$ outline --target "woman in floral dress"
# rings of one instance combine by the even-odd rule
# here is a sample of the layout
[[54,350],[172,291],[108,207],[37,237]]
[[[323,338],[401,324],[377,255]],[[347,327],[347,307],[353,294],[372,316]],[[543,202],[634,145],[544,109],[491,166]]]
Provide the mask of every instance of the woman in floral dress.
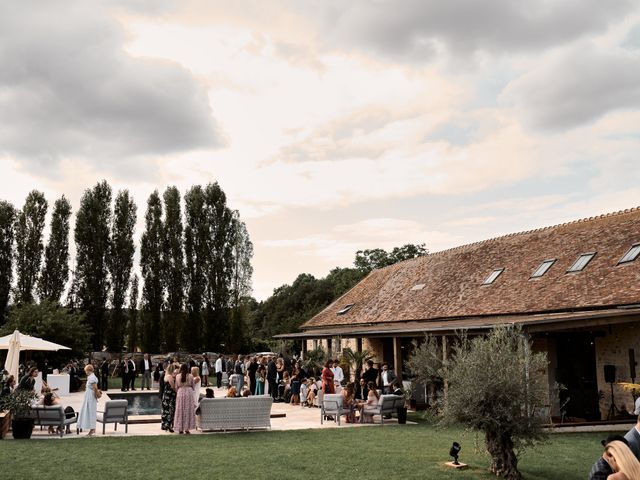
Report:
[[176,406],[174,420],[174,427],[180,434],[184,433],[189,434],[191,429],[195,428],[195,411],[196,407],[194,403],[194,379],[192,375],[188,373],[189,369],[187,364],[182,364],[179,373],[176,377]]
[[165,383],[162,399],[161,429],[173,433],[173,426],[176,403],[175,376],[175,368],[173,364],[169,364],[165,373],[164,379]]

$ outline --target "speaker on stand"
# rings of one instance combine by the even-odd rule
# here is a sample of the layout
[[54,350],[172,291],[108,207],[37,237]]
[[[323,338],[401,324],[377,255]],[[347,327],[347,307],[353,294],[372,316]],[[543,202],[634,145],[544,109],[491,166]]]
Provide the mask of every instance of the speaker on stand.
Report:
[[615,403],[615,399],[614,395],[613,384],[616,380],[616,365],[604,365],[604,375],[606,383],[610,383],[611,393],[611,402],[607,417],[607,420],[612,420],[616,416],[619,411]]

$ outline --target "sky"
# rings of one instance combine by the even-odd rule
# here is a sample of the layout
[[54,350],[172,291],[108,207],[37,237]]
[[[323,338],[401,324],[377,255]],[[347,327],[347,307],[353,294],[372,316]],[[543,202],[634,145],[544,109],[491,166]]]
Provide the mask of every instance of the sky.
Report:
[[500,0],[233,0],[111,0],[0,0],[0,198],[21,207],[29,190],[42,190],[51,204],[64,193],[77,211],[83,191],[105,178],[115,191],[129,189],[138,204],[137,240],[142,232],[146,200],[153,190],[176,184],[183,194],[192,185],[219,181],[231,208],[239,211],[254,244],[253,294],[260,301],[304,272],[323,277],[334,267],[351,267],[356,250],[422,243],[432,252],[506,234],[640,206],[640,2],[628,0],[530,0],[523,2]]

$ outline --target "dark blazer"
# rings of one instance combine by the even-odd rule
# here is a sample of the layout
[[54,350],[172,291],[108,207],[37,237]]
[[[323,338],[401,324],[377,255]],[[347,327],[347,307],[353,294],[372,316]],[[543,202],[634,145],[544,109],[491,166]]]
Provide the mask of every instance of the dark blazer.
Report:
[[[144,359],[141,359],[136,367],[137,368],[137,372],[141,374],[144,373],[145,370],[144,365]],[[149,359],[150,371],[153,372],[153,363],[151,359]]]
[[362,374],[362,378],[364,378],[367,383],[370,381],[374,382],[377,386],[378,382],[378,379],[379,373],[378,369],[374,368],[371,368],[367,370]]
[[267,367],[267,379],[273,380],[275,381],[277,377],[277,370],[275,362],[272,360],[268,362]]
[[360,400],[365,400],[365,402],[368,398],[368,389],[366,386],[362,387],[359,384],[356,388],[355,395],[355,399]]
[[634,425],[624,436],[628,443],[629,447],[635,456],[640,459],[640,434]]

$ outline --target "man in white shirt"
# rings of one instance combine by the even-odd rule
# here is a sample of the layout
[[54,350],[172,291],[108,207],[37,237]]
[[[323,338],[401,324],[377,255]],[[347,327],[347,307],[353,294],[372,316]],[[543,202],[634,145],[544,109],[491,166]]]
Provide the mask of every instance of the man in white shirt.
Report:
[[341,387],[342,383],[344,379],[344,373],[342,369],[339,364],[339,360],[335,359],[333,363],[333,367],[331,369],[334,375],[334,383],[336,387]]
[[143,391],[146,385],[147,390],[150,390],[151,383],[152,363],[149,357],[149,354],[145,354],[144,359],[140,362],[139,366],[139,370],[142,375],[142,386],[141,388]]
[[382,366],[381,378],[382,388],[383,394],[390,394],[394,383],[396,379],[396,376],[393,371],[389,369],[388,363],[384,362]]
[[221,388],[222,384],[223,362],[223,356],[219,354],[218,358],[215,363],[215,369],[217,385],[217,388]]

